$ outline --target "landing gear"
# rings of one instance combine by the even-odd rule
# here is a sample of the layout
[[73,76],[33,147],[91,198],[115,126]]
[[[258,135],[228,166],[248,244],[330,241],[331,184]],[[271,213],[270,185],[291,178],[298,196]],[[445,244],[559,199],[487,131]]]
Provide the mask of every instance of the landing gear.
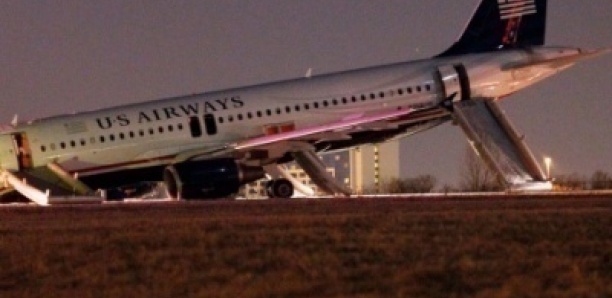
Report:
[[292,197],[294,193],[294,188],[290,181],[286,179],[278,179],[274,180],[271,180],[266,183],[266,192],[269,198],[276,198],[287,199]]

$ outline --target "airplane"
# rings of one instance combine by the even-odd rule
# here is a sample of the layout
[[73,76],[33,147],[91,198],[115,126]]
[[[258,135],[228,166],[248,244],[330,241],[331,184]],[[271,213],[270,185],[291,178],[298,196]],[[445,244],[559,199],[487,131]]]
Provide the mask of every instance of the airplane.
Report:
[[322,191],[332,194],[350,195],[352,191],[327,173],[317,153],[338,150],[409,136],[451,121],[459,125],[474,148],[510,190],[551,190],[551,184],[520,135],[498,105],[498,101],[572,66],[577,62],[607,53],[611,49],[585,50],[578,48],[545,46],[547,0],[482,0],[459,39],[446,50],[432,58],[314,76],[310,71],[302,78],[139,103],[67,115],[62,115],[21,123],[16,119],[0,131],[0,196],[19,195],[41,205],[52,204],[54,197],[63,197],[68,201],[90,196],[100,189],[110,189],[147,181],[164,181],[169,198],[180,200],[216,199],[235,195],[242,185],[270,176],[265,190],[270,198],[291,198],[296,191],[311,195],[313,191],[289,175],[284,163],[296,161]]

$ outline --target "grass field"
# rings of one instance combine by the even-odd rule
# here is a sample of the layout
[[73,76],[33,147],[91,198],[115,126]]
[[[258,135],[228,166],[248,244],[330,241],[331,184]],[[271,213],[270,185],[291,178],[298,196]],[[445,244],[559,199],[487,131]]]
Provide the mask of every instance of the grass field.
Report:
[[382,297],[612,297],[612,199],[594,198],[590,199],[546,199],[490,200],[366,199],[352,200],[234,201],[37,208],[25,207],[0,208],[0,297],[186,297],[333,297],[337,296]]

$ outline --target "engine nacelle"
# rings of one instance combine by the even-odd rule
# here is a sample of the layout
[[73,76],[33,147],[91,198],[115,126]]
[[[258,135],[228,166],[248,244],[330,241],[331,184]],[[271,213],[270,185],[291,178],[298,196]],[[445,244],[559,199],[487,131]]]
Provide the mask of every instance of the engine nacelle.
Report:
[[237,193],[241,185],[255,181],[264,177],[265,173],[262,167],[253,167],[242,165],[235,160],[230,158],[221,159],[185,162],[171,165],[164,170],[164,180],[170,197],[173,198],[190,200],[223,198]]

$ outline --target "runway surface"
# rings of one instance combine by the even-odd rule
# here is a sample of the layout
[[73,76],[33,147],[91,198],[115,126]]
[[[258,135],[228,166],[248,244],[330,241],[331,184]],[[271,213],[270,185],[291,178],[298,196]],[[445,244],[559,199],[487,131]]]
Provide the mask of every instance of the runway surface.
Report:
[[0,297],[43,296],[189,296],[193,297],[348,296],[378,297],[383,296],[410,296],[443,297],[453,296],[508,297],[578,296],[611,297],[612,290],[612,198],[608,196],[586,196],[578,198],[484,197],[444,198],[436,197],[333,199],[189,202],[144,202],[130,204],[72,205],[47,208],[21,206],[0,208]]

